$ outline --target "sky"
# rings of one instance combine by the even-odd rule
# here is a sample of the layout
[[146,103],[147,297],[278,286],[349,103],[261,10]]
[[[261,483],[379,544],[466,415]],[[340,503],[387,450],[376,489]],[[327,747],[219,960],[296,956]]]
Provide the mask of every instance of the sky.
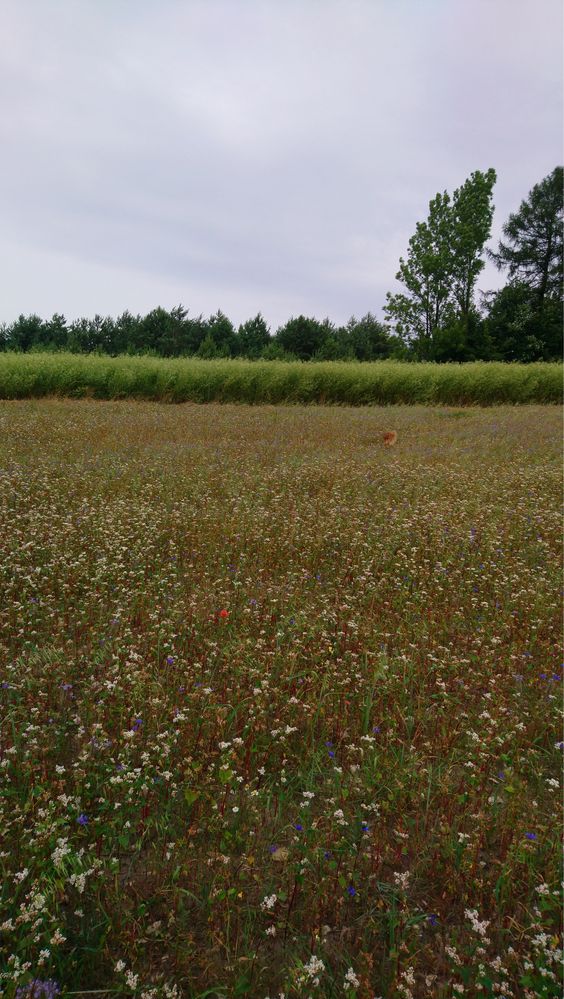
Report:
[[[440,190],[454,191],[475,170],[497,169],[492,248],[509,214],[563,158],[563,14],[559,0],[0,0],[0,290],[0,322],[34,311],[45,318],[58,311],[68,317],[138,313],[182,303],[192,316],[223,311],[237,324],[261,311],[273,329],[299,313],[342,322],[370,311],[380,317],[387,291],[401,290],[394,277],[418,221],[426,219],[429,200]],[[504,284],[504,278],[488,263],[477,284],[483,290]]]

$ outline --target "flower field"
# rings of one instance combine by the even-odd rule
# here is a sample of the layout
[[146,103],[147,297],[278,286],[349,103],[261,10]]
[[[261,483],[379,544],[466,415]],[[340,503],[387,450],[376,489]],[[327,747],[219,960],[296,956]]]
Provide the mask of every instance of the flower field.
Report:
[[129,401],[25,400],[0,403],[0,874],[0,992],[4,997],[136,995],[142,999],[308,999],[560,996],[561,653],[561,427],[558,407],[392,408],[173,406]]

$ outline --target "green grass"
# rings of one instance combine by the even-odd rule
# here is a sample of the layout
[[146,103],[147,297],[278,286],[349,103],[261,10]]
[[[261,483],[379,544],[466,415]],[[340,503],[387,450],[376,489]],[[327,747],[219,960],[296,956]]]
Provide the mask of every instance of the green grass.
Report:
[[[136,401],[48,400],[0,402],[0,985],[6,999],[29,996],[31,979],[58,981],[63,997],[94,992],[149,999],[279,999],[374,999],[561,996],[559,945],[561,858],[561,420],[556,406],[442,407],[161,406]],[[399,435],[395,447],[381,446],[387,429]]]
[[77,398],[116,399],[130,398],[169,402],[196,402],[283,403],[361,405],[415,404],[468,405],[559,403],[563,397],[562,365],[554,363],[537,363],[528,365],[480,362],[465,364],[412,364],[388,361],[362,364],[357,362],[289,363],[283,362],[254,362],[239,360],[158,359],[145,357],[112,357],[38,353],[2,353],[0,357],[0,398],[13,399],[52,396]]

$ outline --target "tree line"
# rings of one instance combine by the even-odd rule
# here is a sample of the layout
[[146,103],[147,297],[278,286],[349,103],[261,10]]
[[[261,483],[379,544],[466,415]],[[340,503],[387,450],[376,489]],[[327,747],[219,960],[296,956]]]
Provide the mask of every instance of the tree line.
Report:
[[[221,310],[208,318],[191,316],[181,304],[169,311],[159,307],[142,316],[126,312],[116,318],[98,316],[67,321],[62,313],[45,320],[34,314],[0,325],[0,349],[22,351],[38,349],[81,353],[148,354],[165,357],[196,356],[203,358],[238,357],[253,359],[344,360],[371,361],[388,358],[436,361],[502,360],[527,362],[559,359],[562,355],[563,250],[563,167],[558,167],[533,188],[505,224],[497,250],[485,249],[492,228],[495,170],[475,171],[452,195],[441,191],[430,201],[427,221],[418,223],[396,276],[404,290],[388,294],[382,323],[370,312],[360,319],[352,317],[345,326],[303,315],[291,318],[272,334],[261,313],[236,327]],[[503,288],[486,293],[476,302],[476,283],[488,256],[507,276]]]

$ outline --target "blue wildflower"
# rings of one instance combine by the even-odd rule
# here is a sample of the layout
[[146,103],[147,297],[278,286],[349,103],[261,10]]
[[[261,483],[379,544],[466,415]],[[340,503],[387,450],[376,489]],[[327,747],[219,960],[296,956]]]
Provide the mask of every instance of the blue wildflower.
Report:
[[57,982],[51,979],[43,981],[35,978],[34,980],[20,987],[16,990],[15,999],[53,999],[60,994],[60,987]]

